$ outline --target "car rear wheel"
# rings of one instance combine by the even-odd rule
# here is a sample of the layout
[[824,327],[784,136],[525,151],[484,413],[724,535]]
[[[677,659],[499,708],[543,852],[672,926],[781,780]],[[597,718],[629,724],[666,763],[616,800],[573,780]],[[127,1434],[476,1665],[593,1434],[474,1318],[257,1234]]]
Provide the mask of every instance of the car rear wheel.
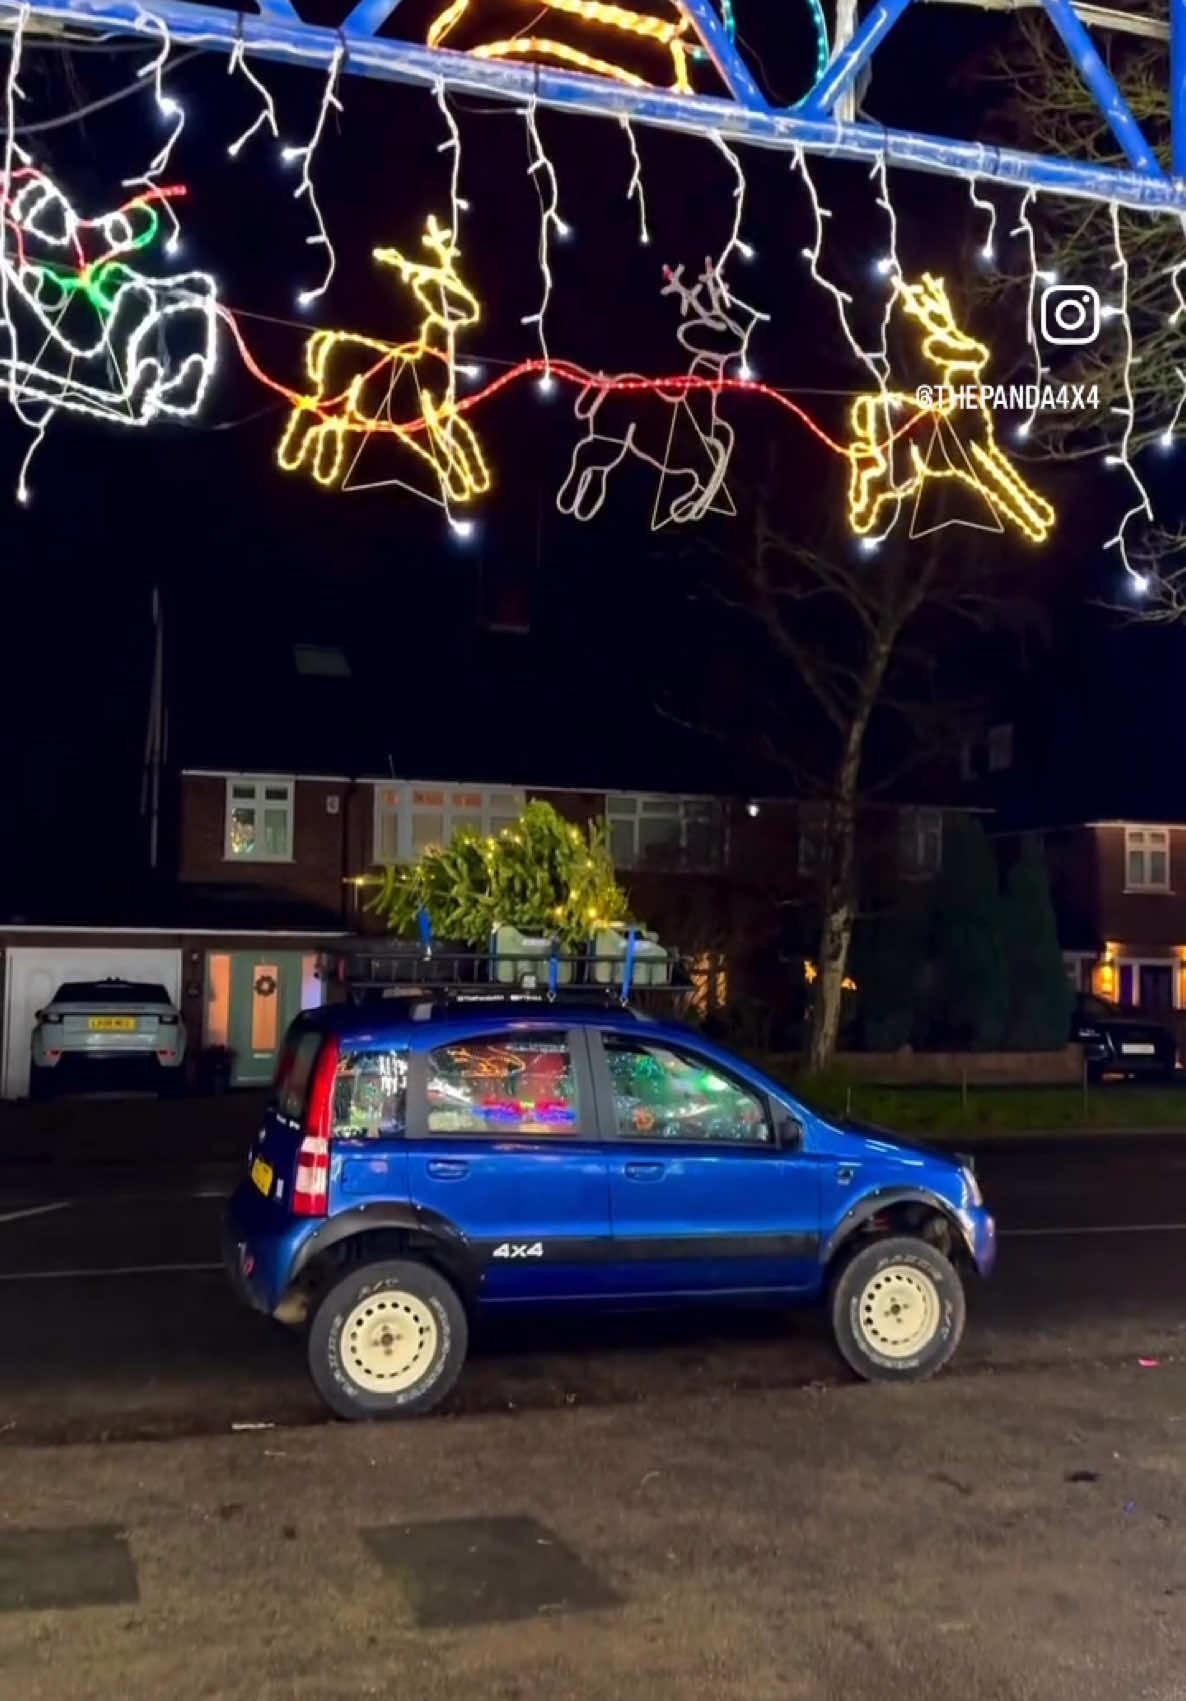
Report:
[[308,1337],[308,1360],[312,1378],[321,1396],[337,1415],[352,1420],[371,1420],[427,1413],[444,1399],[456,1381],[466,1358],[468,1330],[464,1308],[453,1286],[433,1268],[412,1260],[391,1260],[358,1267],[330,1288],[316,1309]]
[[959,1344],[965,1324],[966,1306],[962,1283],[952,1263],[928,1241],[901,1236],[867,1242],[847,1260],[832,1283],[831,1322],[839,1350],[854,1372],[867,1381],[919,1381],[936,1373],[950,1360]]

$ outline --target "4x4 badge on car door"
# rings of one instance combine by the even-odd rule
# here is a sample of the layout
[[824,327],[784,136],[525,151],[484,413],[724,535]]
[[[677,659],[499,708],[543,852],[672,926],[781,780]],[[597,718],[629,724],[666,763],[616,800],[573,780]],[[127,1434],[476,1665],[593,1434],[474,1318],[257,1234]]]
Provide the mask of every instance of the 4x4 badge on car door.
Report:
[[491,1255],[494,1258],[521,1258],[542,1257],[544,1253],[543,1243],[539,1241],[524,1243],[504,1242],[495,1247]]

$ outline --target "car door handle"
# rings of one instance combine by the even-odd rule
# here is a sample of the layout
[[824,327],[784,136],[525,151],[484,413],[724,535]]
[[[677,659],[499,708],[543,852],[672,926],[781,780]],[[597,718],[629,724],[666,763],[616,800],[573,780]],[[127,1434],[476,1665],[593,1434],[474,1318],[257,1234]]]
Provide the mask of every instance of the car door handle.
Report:
[[632,1162],[625,1165],[625,1173],[628,1178],[639,1180],[650,1180],[657,1179],[663,1175],[665,1167],[661,1162]]
[[439,1159],[429,1161],[427,1165],[427,1172],[432,1177],[442,1179],[455,1179],[464,1177],[468,1172],[469,1167],[466,1161]]

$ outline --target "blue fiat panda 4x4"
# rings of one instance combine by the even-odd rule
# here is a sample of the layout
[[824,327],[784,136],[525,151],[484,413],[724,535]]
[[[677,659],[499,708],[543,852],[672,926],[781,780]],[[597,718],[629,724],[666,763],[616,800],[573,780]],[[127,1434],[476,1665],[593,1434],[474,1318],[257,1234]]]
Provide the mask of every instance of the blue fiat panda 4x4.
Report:
[[479,1311],[509,1305],[656,1306],[717,1298],[813,1300],[826,1306],[840,1354],[865,1379],[908,1381],[932,1375],[953,1356],[965,1325],[964,1276],[992,1269],[995,1231],[968,1163],[846,1129],[818,1116],[760,1073],[678,1024],[655,1021],[627,1007],[501,998],[467,1002],[444,998],[386,999],[303,1014],[289,1030],[272,1101],[229,1209],[225,1254],[232,1281],[248,1304],[287,1323],[306,1325],[310,1373],[325,1402],[342,1417],[372,1419],[426,1412],[444,1399],[464,1366],[470,1323]]

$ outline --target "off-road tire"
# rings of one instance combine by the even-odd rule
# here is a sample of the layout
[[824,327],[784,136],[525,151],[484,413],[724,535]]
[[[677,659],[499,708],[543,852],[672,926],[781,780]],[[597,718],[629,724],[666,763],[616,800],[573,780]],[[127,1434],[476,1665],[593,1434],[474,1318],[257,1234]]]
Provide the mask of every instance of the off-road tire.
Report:
[[[409,1258],[371,1263],[353,1269],[326,1292],[317,1306],[308,1334],[308,1362],[312,1380],[323,1399],[338,1416],[357,1422],[425,1414],[439,1404],[452,1389],[467,1357],[468,1328],[465,1310],[451,1283],[432,1267]],[[423,1354],[423,1372],[416,1374],[416,1359]],[[380,1385],[390,1375],[391,1389]]]
[[[937,1373],[953,1356],[963,1335],[967,1306],[960,1276],[947,1257],[927,1241],[909,1236],[895,1236],[862,1243],[840,1266],[831,1283],[830,1310],[832,1328],[838,1349],[856,1375],[867,1381],[905,1382],[923,1380]],[[909,1325],[912,1309],[919,1322],[913,1336]],[[892,1313],[893,1304],[900,1303],[900,1313]]]

